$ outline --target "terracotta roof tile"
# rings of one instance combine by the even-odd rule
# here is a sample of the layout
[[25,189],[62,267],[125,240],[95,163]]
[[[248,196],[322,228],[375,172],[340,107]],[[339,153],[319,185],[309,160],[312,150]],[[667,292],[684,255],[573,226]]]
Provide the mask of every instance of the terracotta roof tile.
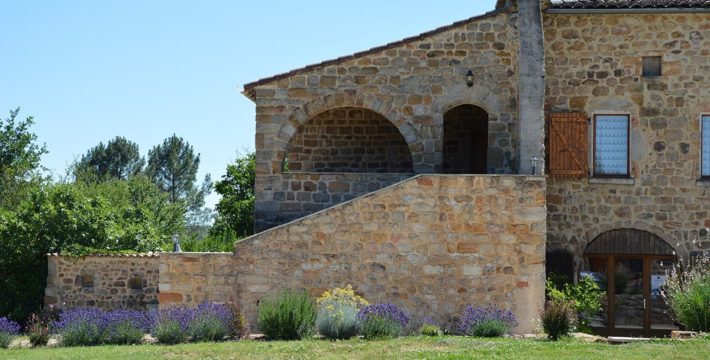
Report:
[[710,0],[552,0],[551,8],[556,9],[616,9],[661,8],[710,8]]
[[[147,258],[155,257],[159,257],[161,253],[157,252],[150,252],[146,253],[126,254],[90,254],[77,257],[117,257],[126,258],[131,257],[136,258],[140,258],[149,257]],[[62,254],[56,253],[49,253],[45,256],[55,257],[66,256]],[[74,257],[72,256],[67,256],[68,257]]]
[[[456,27],[478,20],[503,13],[506,9],[496,9],[496,10],[460,21],[414,36],[406,38],[380,46],[363,51],[314,64],[309,65],[283,73],[264,78],[258,80],[244,85],[244,93],[249,94],[255,87],[307,72],[327,66],[337,64],[364,56],[393,48],[412,42],[417,41],[436,34],[447,31]],[[248,96],[253,98],[253,94]]]

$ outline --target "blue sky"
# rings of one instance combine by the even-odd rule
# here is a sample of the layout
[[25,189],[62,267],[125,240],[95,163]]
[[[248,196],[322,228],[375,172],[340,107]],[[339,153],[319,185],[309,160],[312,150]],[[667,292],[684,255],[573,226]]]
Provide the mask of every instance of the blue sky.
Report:
[[[496,0],[439,0],[435,2],[418,0],[296,1],[277,0],[247,1],[108,1],[32,1],[0,0],[0,117],[6,118],[10,109],[22,107],[21,117],[34,116],[36,123],[33,129],[49,151],[42,162],[55,176],[62,176],[68,164],[95,145],[120,135],[138,143],[143,154],[173,133],[186,139],[201,155],[200,177],[209,172],[214,180],[221,178],[225,168],[238,154],[254,149],[254,105],[239,93],[245,83],[302,66],[377,46],[492,10]],[[211,206],[219,199],[214,195],[207,200]]]

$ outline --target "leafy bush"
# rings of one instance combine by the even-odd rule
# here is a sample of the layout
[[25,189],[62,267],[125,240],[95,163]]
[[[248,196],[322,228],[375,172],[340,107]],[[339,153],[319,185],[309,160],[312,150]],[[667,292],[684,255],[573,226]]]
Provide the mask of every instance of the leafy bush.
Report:
[[558,288],[549,278],[546,283],[547,295],[551,301],[572,303],[579,320],[579,325],[584,329],[588,330],[588,318],[595,315],[601,310],[602,306],[601,299],[604,293],[592,276],[582,276],[577,284],[565,284],[562,289]]
[[360,330],[361,324],[358,314],[358,309],[350,304],[334,301],[323,303],[319,306],[316,322],[316,327],[319,333],[328,339],[334,340],[337,339],[348,339],[357,335]]
[[123,345],[127,345],[140,344],[145,333],[145,331],[129,321],[123,321],[113,324],[105,333],[104,331],[103,341],[108,344]]
[[325,292],[316,300],[318,305],[318,312],[316,322],[316,327],[319,333],[328,339],[348,339],[358,334],[361,324],[360,317],[358,316],[360,307],[368,305],[368,302],[363,298],[355,294],[351,284],[344,288],[335,288]]
[[335,288],[331,290],[325,291],[320,297],[316,299],[318,305],[333,303],[335,302],[345,304],[351,305],[359,310],[363,307],[370,305],[364,298],[356,294],[354,290],[351,285],[348,285],[344,288]]
[[369,305],[360,310],[358,315],[362,323],[362,333],[366,339],[373,339],[392,338],[402,336],[410,320],[409,315],[403,310],[391,303]]
[[442,332],[439,326],[431,324],[426,324],[421,327],[419,331],[421,335],[428,336],[438,336],[442,335]]
[[232,304],[230,307],[231,315],[232,313],[231,326],[233,335],[237,338],[243,338],[247,336],[249,332],[249,325],[243,312],[238,306]]
[[673,316],[676,321],[683,324],[687,329],[702,332],[710,332],[710,257],[705,256],[701,256],[690,266],[686,266],[681,260],[677,263],[669,274],[665,287],[665,299],[671,310]]
[[576,321],[576,312],[572,302],[554,300],[548,302],[541,316],[543,328],[549,339],[556,341],[560,339],[561,337],[569,335],[574,329]]
[[207,341],[222,341],[228,333],[228,330],[224,323],[217,317],[213,315],[204,316],[195,318],[190,324],[187,331],[192,341],[204,342]]
[[486,337],[502,336],[518,325],[517,319],[512,312],[494,307],[495,306],[473,308],[473,306],[469,305],[464,310],[462,315],[459,319],[458,326],[458,332],[463,335]]
[[141,342],[144,333],[150,329],[152,321],[150,317],[144,312],[132,310],[117,310],[109,311],[93,308],[77,308],[64,311],[60,316],[58,321],[54,323],[53,327],[62,337],[62,345],[67,346],[89,346],[103,343],[112,344],[136,344]]
[[186,341],[191,337],[196,341],[219,340],[232,333],[232,325],[233,317],[232,312],[227,305],[203,302],[196,307],[186,307],[182,306],[163,309],[152,314],[153,318],[153,328],[152,332],[159,342],[167,344],[173,344]]
[[62,331],[62,344],[65,346],[91,346],[101,344],[101,332],[97,324],[89,321],[82,321],[69,324]]
[[177,320],[170,319],[166,319],[161,321],[155,325],[152,334],[157,339],[159,343],[171,345],[181,343],[187,341],[187,334],[185,328],[184,330]]
[[313,333],[313,329],[315,324],[316,312],[315,305],[310,300],[305,292],[299,293],[288,291],[278,296],[274,301],[264,301],[259,308],[258,320],[259,326],[268,338],[274,340],[297,340],[308,336]]
[[5,317],[0,317],[0,348],[8,348],[13,338],[19,333],[20,327],[17,323]]
[[397,321],[391,318],[378,315],[369,315],[363,320],[362,327],[362,333],[365,339],[370,340],[395,338],[401,336],[404,330],[401,324]]
[[46,345],[49,339],[50,325],[46,320],[36,314],[32,314],[28,322],[27,332],[28,332],[30,342],[32,346],[42,346]]

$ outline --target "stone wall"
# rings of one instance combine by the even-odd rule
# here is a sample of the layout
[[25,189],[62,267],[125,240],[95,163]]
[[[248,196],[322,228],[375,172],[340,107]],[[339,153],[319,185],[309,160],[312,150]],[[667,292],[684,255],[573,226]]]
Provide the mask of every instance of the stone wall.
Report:
[[158,255],[93,256],[83,257],[69,257],[50,254],[48,260],[47,286],[45,290],[45,305],[54,304],[61,308],[88,307],[95,307],[105,309],[130,309],[145,310],[158,304],[159,259]]
[[[282,166],[292,139],[303,126],[320,114],[333,109],[354,108],[367,109],[379,114],[396,127],[409,148],[415,173],[442,172],[443,118],[446,111],[458,105],[469,104],[480,106],[489,114],[489,129],[507,140],[494,143],[501,165],[495,171],[499,173],[515,173],[517,169],[517,70],[518,38],[516,14],[499,11],[474,18],[432,31],[420,36],[340,59],[294,71],[287,76],[276,77],[245,86],[245,93],[256,102],[256,167],[255,206],[256,230],[260,231],[277,224],[258,220],[279,217],[277,201],[273,194],[282,190]],[[474,86],[467,86],[466,75],[471,70],[475,77]]]
[[291,172],[281,175],[281,188],[268,195],[275,199],[272,203],[273,211],[269,211],[267,216],[256,219],[257,227],[261,229],[268,228],[288,222],[327,208],[340,203],[351,200],[366,193],[378,190],[411,177],[414,174],[398,174],[394,173],[384,174],[356,173],[307,173]]
[[354,108],[344,108],[324,112],[318,115],[300,128],[291,140],[288,150],[288,171],[319,172],[343,172],[388,173],[413,173],[411,157],[407,143],[397,129],[384,117],[370,110]]
[[[710,112],[710,13],[661,14],[548,14],[544,15],[546,56],[546,111],[582,111],[591,116],[596,112],[620,112],[631,114],[630,147],[631,179],[612,180],[592,179],[570,180],[548,178],[548,247],[566,248],[580,257],[587,244],[602,232],[622,228],[634,228],[651,232],[663,238],[682,256],[710,246],[706,227],[710,227],[710,183],[699,182],[700,142],[699,114]],[[663,73],[660,77],[642,77],[641,66],[643,56],[661,56]]]
[[253,323],[259,301],[270,298],[286,289],[306,289],[311,296],[318,296],[328,288],[351,284],[371,302],[391,301],[404,307],[417,317],[428,316],[449,325],[467,304],[487,305],[492,304],[511,309],[521,320],[517,332],[531,332],[543,303],[544,292],[545,216],[545,182],[543,177],[509,176],[420,175],[409,180],[249,238],[236,244],[234,264],[238,274],[236,297]]
[[161,256],[159,293],[158,297],[161,307],[179,305],[195,305],[205,301],[221,303],[236,303],[234,289],[238,279],[233,262],[232,253],[163,253]]

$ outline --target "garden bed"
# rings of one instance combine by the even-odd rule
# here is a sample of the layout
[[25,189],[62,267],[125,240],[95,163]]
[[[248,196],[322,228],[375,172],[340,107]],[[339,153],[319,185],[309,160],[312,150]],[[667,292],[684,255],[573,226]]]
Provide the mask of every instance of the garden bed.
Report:
[[307,359],[422,359],[467,359],[471,358],[502,359],[656,359],[693,359],[706,358],[710,352],[710,339],[698,339],[678,341],[656,340],[650,342],[615,346],[599,343],[591,343],[576,339],[564,339],[558,342],[536,339],[493,338],[489,339],[453,336],[435,337],[406,337],[388,340],[370,341],[355,339],[344,341],[309,340],[303,341],[254,341],[250,340],[213,343],[196,343],[171,346],[155,345],[74,347],[0,350],[0,359],[134,359],[155,358],[178,359],[200,359],[204,358],[221,359],[239,358],[258,359],[282,359],[286,358]]

